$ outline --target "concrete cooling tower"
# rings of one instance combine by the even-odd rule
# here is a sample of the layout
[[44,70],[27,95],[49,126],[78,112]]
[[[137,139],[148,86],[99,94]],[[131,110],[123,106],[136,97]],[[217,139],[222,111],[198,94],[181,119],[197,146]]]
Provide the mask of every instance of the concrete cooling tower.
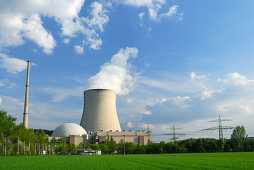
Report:
[[110,130],[114,131],[121,130],[116,110],[116,94],[114,91],[106,89],[93,89],[91,90],[86,90],[84,93],[84,108],[82,117],[80,125],[88,132],[88,131],[92,132],[96,132],[97,130],[110,131]]

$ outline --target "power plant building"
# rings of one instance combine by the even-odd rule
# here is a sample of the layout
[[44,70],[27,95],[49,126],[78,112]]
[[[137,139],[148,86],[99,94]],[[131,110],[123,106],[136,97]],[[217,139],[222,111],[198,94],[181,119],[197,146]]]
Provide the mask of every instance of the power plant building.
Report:
[[95,141],[99,143],[101,143],[105,142],[108,138],[112,137],[116,142],[117,143],[122,142],[120,141],[127,142],[131,142],[135,144],[144,145],[145,145],[150,141],[152,141],[151,131],[115,131],[104,132],[102,131],[97,131],[94,136],[95,136]]
[[68,142],[77,145],[81,142],[100,143],[104,143],[108,139],[113,138],[117,144],[121,141],[126,142],[130,142],[141,145],[146,145],[150,141],[152,141],[151,131],[122,131],[119,122],[116,109],[116,94],[113,90],[105,89],[92,89],[84,91],[84,105],[83,114],[81,119],[80,126],[76,124],[72,123],[68,123],[61,125],[57,127],[52,135],[53,136],[58,138],[62,137],[66,137]]

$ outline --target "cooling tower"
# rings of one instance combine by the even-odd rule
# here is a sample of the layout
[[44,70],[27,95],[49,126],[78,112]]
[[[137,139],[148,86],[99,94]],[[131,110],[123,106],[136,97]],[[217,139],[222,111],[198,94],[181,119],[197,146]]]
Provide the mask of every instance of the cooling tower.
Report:
[[80,125],[88,132],[88,131],[92,132],[96,132],[97,130],[110,131],[110,130],[114,131],[118,130],[121,131],[121,130],[116,110],[116,94],[114,91],[106,89],[93,89],[91,90],[86,90],[84,93],[84,108],[82,117]]

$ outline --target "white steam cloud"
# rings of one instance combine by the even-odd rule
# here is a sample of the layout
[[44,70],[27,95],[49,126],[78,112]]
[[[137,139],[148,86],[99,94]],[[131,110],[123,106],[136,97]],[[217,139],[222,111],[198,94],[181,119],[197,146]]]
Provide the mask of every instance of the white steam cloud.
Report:
[[117,94],[122,95],[123,95],[127,94],[133,90],[133,86],[134,82],[133,74],[131,70],[132,66],[130,62],[128,62],[128,59],[132,57],[133,58],[137,57],[138,53],[138,49],[134,47],[133,48],[127,47],[124,49],[120,49],[119,52],[112,57],[110,62],[108,62],[102,65],[99,72],[95,75],[89,78],[87,84],[87,88],[85,89],[110,89],[114,90]]

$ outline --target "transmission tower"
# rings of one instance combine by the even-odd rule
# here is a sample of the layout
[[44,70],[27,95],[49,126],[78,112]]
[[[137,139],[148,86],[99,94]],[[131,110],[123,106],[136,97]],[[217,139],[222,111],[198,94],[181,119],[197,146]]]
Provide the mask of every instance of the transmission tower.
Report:
[[[172,128],[173,132],[173,133],[162,134],[165,135],[172,135],[172,138],[169,140],[172,140],[174,142],[178,139],[180,138],[178,137],[176,136],[181,136],[182,134],[182,136],[187,134],[180,133],[176,133],[176,129],[181,129],[179,128],[175,128],[174,124]],[[170,127],[169,129],[171,129]]]
[[207,128],[200,131],[211,130],[219,130],[219,139],[222,139],[223,137],[223,130],[234,129],[234,127],[232,126],[222,126],[222,121],[233,121],[230,119],[221,119],[221,117],[219,113],[219,118],[214,120],[208,121],[211,122],[218,122],[218,125],[220,126],[214,126],[216,127]]

